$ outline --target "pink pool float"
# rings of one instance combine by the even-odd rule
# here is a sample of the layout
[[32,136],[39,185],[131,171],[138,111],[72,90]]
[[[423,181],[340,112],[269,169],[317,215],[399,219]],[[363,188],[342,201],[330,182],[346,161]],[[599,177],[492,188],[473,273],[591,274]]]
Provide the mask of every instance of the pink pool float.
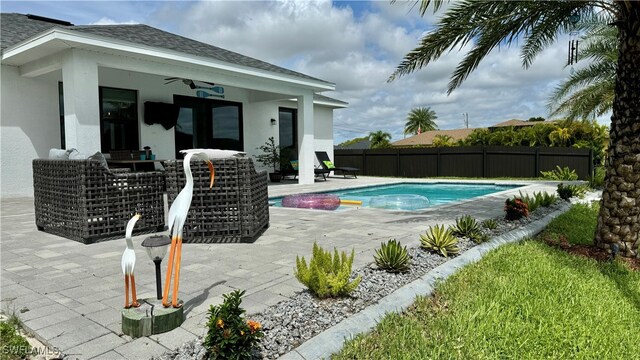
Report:
[[332,210],[337,209],[340,205],[340,199],[337,195],[331,194],[297,194],[293,195],[289,195],[284,197],[282,201],[282,207],[303,208],[313,209]]

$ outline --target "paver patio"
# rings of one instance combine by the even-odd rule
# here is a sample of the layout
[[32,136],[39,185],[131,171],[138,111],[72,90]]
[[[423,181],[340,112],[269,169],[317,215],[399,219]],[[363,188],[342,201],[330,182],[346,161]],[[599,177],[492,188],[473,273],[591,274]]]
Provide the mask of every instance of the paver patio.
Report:
[[[304,289],[293,276],[296,255],[309,255],[314,240],[325,247],[357,252],[353,267],[359,267],[371,262],[374,250],[383,241],[393,237],[410,246],[418,246],[418,234],[434,223],[451,223],[459,216],[469,214],[479,219],[498,216],[503,213],[504,199],[520,192],[542,191],[555,192],[556,182],[517,181],[526,187],[418,212],[395,212],[373,209],[356,209],[337,212],[278,208],[270,207],[270,228],[254,244],[187,244],[183,245],[180,298],[184,300],[186,322],[176,330],[146,338],[132,339],[121,332],[120,311],[124,302],[124,289],[120,261],[125,244],[123,239],[87,245],[36,230],[32,198],[2,199],[0,219],[1,259],[1,288],[2,310],[16,312],[29,330],[45,343],[60,350],[70,358],[87,359],[137,359],[148,358],[205,334],[206,313],[210,305],[220,303],[224,294],[239,288],[247,291],[242,304],[249,314],[258,312]],[[446,180],[430,180],[363,177],[356,179],[330,177],[328,181],[310,185],[286,184],[270,186],[269,196],[279,196],[296,193],[400,182],[433,182]],[[139,244],[149,235],[133,237],[137,255],[136,279],[139,298],[155,297],[155,268]],[[515,181],[487,181],[491,183],[511,184]]]

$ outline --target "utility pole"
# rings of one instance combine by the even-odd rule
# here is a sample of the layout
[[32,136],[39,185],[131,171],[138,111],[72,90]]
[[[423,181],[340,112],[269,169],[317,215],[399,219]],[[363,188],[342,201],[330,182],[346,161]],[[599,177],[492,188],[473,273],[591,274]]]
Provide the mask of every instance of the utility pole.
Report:
[[462,113],[463,119],[465,126],[465,128],[469,128],[468,113]]

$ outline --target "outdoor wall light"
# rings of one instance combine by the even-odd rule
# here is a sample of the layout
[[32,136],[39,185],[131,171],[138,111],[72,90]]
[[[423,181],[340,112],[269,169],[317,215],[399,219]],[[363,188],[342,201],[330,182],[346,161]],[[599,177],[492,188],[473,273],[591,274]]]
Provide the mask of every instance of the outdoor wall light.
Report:
[[276,125],[277,123],[275,118],[271,118],[270,121],[271,121],[271,125]]
[[168,246],[171,242],[170,238],[167,236],[156,235],[146,238],[141,244],[145,249],[149,257],[155,264],[156,278],[157,298],[158,300],[162,299],[162,295],[161,274],[160,266],[163,259],[166,254]]

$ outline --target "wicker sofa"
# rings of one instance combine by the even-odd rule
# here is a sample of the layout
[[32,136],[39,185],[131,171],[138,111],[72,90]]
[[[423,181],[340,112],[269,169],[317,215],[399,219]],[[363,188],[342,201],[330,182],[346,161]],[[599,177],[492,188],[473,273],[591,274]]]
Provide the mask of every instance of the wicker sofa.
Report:
[[[253,242],[269,227],[269,215],[266,171],[256,173],[252,160],[248,158],[227,158],[212,160],[215,171],[215,182],[212,189],[208,189],[210,181],[208,168],[204,163],[192,161],[191,166],[194,179],[194,188],[192,202],[183,233],[184,242],[191,243],[220,243]],[[185,184],[185,179],[182,160],[170,160],[165,162],[167,189],[169,205],[173,202]]]
[[132,172],[122,169],[108,170],[98,160],[69,160],[35,159],[33,163],[34,199],[36,224],[39,230],[88,244],[100,241],[124,237],[126,224],[135,213],[139,213],[143,216],[137,223],[133,234],[140,234],[164,230],[164,203],[163,196],[165,189],[164,171]]

